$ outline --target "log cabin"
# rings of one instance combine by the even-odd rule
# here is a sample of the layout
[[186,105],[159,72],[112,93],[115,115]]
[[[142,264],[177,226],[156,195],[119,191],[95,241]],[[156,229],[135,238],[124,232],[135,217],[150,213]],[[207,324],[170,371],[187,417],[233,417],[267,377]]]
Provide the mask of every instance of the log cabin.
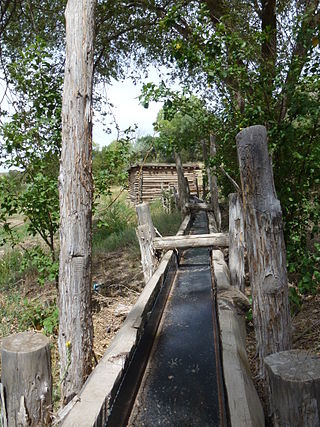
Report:
[[[178,190],[178,181],[175,163],[148,163],[142,165],[136,164],[129,169],[129,195],[130,201],[136,205],[136,204],[144,202],[149,202],[158,198],[161,198],[162,192],[174,187]],[[187,163],[183,165],[184,170],[184,174],[188,181],[191,195],[198,195],[202,193],[202,165],[199,163]]]

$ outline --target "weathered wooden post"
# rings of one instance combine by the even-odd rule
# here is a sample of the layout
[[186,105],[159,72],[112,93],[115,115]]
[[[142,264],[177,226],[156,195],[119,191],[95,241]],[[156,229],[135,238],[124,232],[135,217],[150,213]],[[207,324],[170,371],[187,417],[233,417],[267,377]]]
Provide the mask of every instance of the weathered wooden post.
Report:
[[236,287],[244,293],[245,287],[245,263],[244,250],[245,246],[244,235],[244,223],[242,203],[239,193],[231,193],[229,196],[229,264],[231,285]]
[[178,182],[179,204],[179,208],[184,215],[186,212],[186,205],[189,200],[188,191],[186,185],[181,158],[179,153],[175,151],[174,153],[176,165],[177,174]]
[[270,391],[271,391],[270,406],[272,416],[275,427],[300,427],[304,426],[313,427],[320,427],[320,357],[308,353],[300,350],[291,350],[273,354],[265,358],[266,371],[268,375]]
[[60,359],[61,401],[66,405],[81,389],[92,369],[93,326],[91,305],[92,271],[91,265],[92,253],[92,205],[93,189],[92,166],[92,93],[94,62],[94,41],[96,0],[68,0],[65,13],[66,23],[66,52],[63,97],[62,102],[62,139],[59,181],[60,217],[59,295],[59,351]]
[[[202,141],[203,159],[206,165],[206,170],[207,180],[210,197],[210,203],[212,207],[214,214],[216,225],[217,232],[221,231],[221,213],[219,205],[218,196],[218,190],[217,181],[216,177],[214,173],[214,169],[211,168],[209,163],[210,161],[208,154],[207,145],[207,141]],[[214,135],[210,133],[210,148],[209,150],[210,158],[214,158],[216,155],[216,140]],[[204,196],[205,199],[205,193]]]
[[50,413],[52,409],[52,388],[50,342],[48,338],[42,334],[34,332],[23,332],[8,337],[3,340],[1,353],[2,357],[2,369],[1,380],[4,388],[7,414],[8,426],[13,427],[38,427],[49,426],[51,423]]
[[[208,182],[210,194],[210,202],[212,206],[216,221],[217,225],[218,231],[221,231],[221,213],[219,205],[219,194],[216,175],[215,174],[215,167],[211,169],[209,165],[208,170]],[[214,134],[210,134],[210,158],[214,158],[216,155],[216,138]]]
[[157,264],[157,259],[155,256],[152,243],[156,235],[151,216],[148,204],[143,203],[136,206],[136,210],[138,218],[137,236],[139,241],[141,256],[141,261],[144,275],[145,283],[147,283],[152,276]]
[[241,131],[236,137],[240,170],[246,226],[245,236],[248,258],[250,280],[252,288],[253,310],[253,319],[257,344],[257,350],[259,358],[259,375],[265,378],[264,357],[270,354],[289,349],[291,342],[291,321],[289,308],[287,274],[286,267],[286,256],[283,232],[282,215],[280,203],[276,196],[273,179],[271,163],[268,153],[266,128],[262,126],[253,126]]

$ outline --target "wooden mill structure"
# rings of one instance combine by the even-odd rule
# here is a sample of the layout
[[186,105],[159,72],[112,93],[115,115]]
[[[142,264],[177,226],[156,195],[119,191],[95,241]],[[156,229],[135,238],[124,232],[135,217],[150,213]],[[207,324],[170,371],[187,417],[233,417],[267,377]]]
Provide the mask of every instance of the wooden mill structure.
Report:
[[[167,191],[174,187],[178,190],[178,180],[176,166],[174,163],[149,163],[141,165],[138,164],[133,166],[129,169],[129,193],[130,201],[135,204],[151,201],[161,197],[163,191]],[[187,163],[183,165],[184,175],[188,181],[191,195],[196,195],[202,191],[202,165],[198,163]]]

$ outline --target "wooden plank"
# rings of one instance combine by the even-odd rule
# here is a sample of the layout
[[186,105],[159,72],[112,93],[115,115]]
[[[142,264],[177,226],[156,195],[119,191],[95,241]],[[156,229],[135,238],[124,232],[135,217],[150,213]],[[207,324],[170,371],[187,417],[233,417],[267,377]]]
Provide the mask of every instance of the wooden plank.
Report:
[[198,247],[208,247],[212,246],[217,247],[228,247],[229,243],[229,237],[228,233],[214,233],[210,234],[195,235],[183,236],[168,236],[161,238],[153,238],[153,246],[155,250],[164,250],[175,249],[177,248],[182,249]]
[[231,424],[232,427],[264,427],[265,424],[262,406],[252,381],[246,350],[245,343],[246,334],[244,314],[250,304],[248,300],[241,292],[230,285],[230,274],[222,252],[219,249],[212,251],[212,262],[214,274],[215,285],[217,292],[218,311],[222,352],[222,359],[225,384]]
[[207,211],[212,211],[213,209],[212,205],[210,205],[206,203],[187,203],[186,206],[187,210],[192,211],[190,212]]

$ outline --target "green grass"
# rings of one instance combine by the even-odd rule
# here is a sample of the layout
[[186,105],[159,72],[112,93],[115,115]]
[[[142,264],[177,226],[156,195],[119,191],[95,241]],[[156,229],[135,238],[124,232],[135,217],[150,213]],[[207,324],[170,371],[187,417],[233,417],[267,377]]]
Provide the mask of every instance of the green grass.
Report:
[[[134,208],[128,205],[124,198],[118,201],[107,211],[105,211],[99,228],[95,225],[93,236],[93,253],[109,252],[121,249],[132,250],[137,251],[139,247],[136,235],[137,220]],[[182,220],[180,212],[175,212],[171,214],[165,213],[163,209],[160,201],[156,201],[150,204],[150,209],[153,222],[155,226],[161,235],[174,235],[178,230]],[[100,208],[100,212],[103,212],[103,208]]]
[[158,200],[150,204],[150,209],[153,223],[161,235],[165,236],[168,235],[175,235],[180,227],[182,221],[182,217],[180,212],[176,211],[170,214],[165,213],[161,205],[161,202]]
[[134,226],[129,226],[123,230],[109,234],[104,229],[100,229],[95,231],[93,237],[93,253],[102,252],[111,252],[120,249],[128,247],[138,247],[138,242],[136,237],[135,228]]
[[0,308],[0,320],[1,318],[0,327],[0,337],[3,337],[9,335],[15,331],[20,330],[18,320],[21,314],[21,305],[22,301],[18,291],[12,291],[6,295],[1,299]]
[[7,290],[15,285],[16,282],[21,279],[22,275],[20,269],[23,259],[23,254],[18,249],[14,249],[8,251],[4,253],[2,257],[0,257],[0,290]]

